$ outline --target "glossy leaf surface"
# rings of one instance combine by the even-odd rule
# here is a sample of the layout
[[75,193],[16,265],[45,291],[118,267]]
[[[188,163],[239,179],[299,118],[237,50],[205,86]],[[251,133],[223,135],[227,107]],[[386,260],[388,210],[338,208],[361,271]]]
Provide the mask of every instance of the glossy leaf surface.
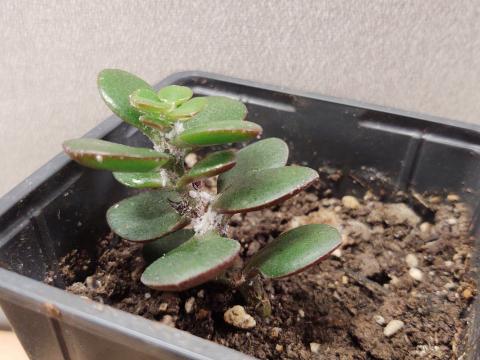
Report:
[[171,183],[167,177],[163,175],[158,171],[151,172],[114,172],[113,174],[114,178],[122,184],[129,187],[136,188],[158,188],[165,187],[171,185]]
[[145,148],[132,147],[97,139],[80,138],[66,141],[63,144],[64,151],[74,160],[84,166],[97,169],[125,172],[142,172],[149,171],[169,165],[173,159],[170,155]]
[[208,155],[203,159],[196,163],[179,181],[179,185],[182,186],[188,183],[204,178],[214,176],[230,169],[235,165],[235,152],[230,150],[225,150],[212,153]]
[[190,99],[194,95],[191,89],[187,87],[183,86],[174,85],[170,85],[163,88],[159,90],[157,94],[160,99],[165,102],[174,104],[176,106],[185,102]]
[[161,117],[158,117],[150,115],[143,115],[141,116],[140,116],[139,120],[142,124],[152,128],[161,132],[167,132],[171,129],[172,123],[166,120]]
[[148,267],[143,274],[141,280],[146,286],[159,290],[174,291],[179,291],[187,289],[203,283],[213,278],[232,264],[240,249],[240,245],[237,241],[225,238],[211,231],[203,235],[197,235],[157,260]]
[[139,89],[143,89],[154,90],[151,86],[143,80],[136,76],[123,70],[113,69],[105,69],[99,73],[97,82],[100,93],[107,106],[118,116],[124,121],[134,126],[143,128],[143,125],[138,121],[141,113],[130,104],[130,94]]
[[186,128],[194,127],[207,122],[226,121],[239,121],[244,120],[247,114],[247,108],[242,102],[229,98],[221,96],[210,96],[206,98],[207,102],[202,111],[201,111],[185,123]]
[[218,212],[223,213],[235,213],[252,211],[264,208],[291,197],[317,180],[319,176],[317,172],[310,168],[298,166],[289,166],[279,168],[267,169],[251,172],[236,181],[221,194],[213,204],[213,208]]
[[203,146],[207,146],[225,144],[245,141],[260,136],[262,129],[258,124],[246,121],[219,121],[217,122],[208,122],[191,128],[187,128],[173,139],[174,144],[180,147]]
[[257,269],[265,278],[279,278],[294,274],[303,270],[308,267],[313,265],[325,258],[341,244],[341,237],[339,231],[329,225],[321,224],[311,224],[299,227],[282,234],[276,239],[271,242],[253,256],[247,263],[245,267],[245,274]]
[[163,113],[169,111],[173,109],[173,105],[163,102],[159,99],[154,91],[150,89],[139,89],[130,94],[130,104],[141,112],[144,113],[149,113],[158,114]]
[[156,260],[165,254],[171,251],[187,241],[194,236],[195,232],[191,229],[181,229],[146,244],[143,248],[143,253],[147,261],[151,262]]
[[236,154],[236,165],[230,170],[220,175],[217,182],[218,192],[222,191],[229,186],[239,177],[243,177],[251,171],[282,167],[287,163],[289,151],[287,144],[283,140],[276,138],[268,138],[249,145],[240,150]]
[[190,119],[194,115],[202,110],[206,106],[207,102],[207,97],[196,97],[189,100],[172,111],[168,114],[169,118],[179,120],[183,120]]
[[181,200],[179,194],[173,191],[162,190],[147,192],[125,199],[114,205],[107,212],[107,221],[113,231],[121,237],[131,241],[143,242],[156,239],[185,226],[188,222],[172,207],[170,202],[178,202]]

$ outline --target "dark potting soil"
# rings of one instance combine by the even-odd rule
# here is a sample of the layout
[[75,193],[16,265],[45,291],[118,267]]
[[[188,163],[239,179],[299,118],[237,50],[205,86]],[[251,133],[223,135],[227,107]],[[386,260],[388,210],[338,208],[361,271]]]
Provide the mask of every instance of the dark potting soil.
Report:
[[[339,227],[343,237],[342,247],[326,260],[304,272],[283,280],[267,282],[266,289],[271,298],[273,313],[270,318],[262,318],[246,305],[239,293],[220,284],[209,283],[181,293],[156,292],[141,284],[140,277],[146,265],[140,245],[130,243],[111,234],[99,240],[95,255],[76,249],[62,258],[57,269],[47,274],[46,282],[61,284],[69,291],[155,321],[159,321],[262,359],[449,359],[461,357],[465,340],[465,331],[470,320],[469,307],[476,293],[470,267],[473,245],[469,230],[471,218],[469,209],[454,194],[445,199],[436,196],[421,198],[430,213],[427,222],[403,202],[382,203],[368,191],[363,198],[346,197],[342,199],[324,196],[332,192],[319,187],[309,192],[302,193],[276,207],[244,215],[235,215],[230,222],[230,235],[242,243],[242,258],[250,257],[269,241],[291,227],[309,223],[326,223]],[[224,312],[235,305],[243,305],[257,322],[252,330],[241,330],[226,324],[223,319]]]

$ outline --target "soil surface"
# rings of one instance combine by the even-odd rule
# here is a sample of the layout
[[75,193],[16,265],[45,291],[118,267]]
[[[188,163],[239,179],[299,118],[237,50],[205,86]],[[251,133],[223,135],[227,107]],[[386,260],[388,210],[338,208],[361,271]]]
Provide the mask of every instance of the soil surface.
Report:
[[[231,219],[229,232],[243,244],[242,258],[250,257],[269,241],[291,227],[309,223],[326,223],[339,227],[343,237],[342,247],[326,260],[304,272],[286,279],[265,283],[271,299],[274,314],[266,320],[256,315],[254,309],[248,307],[238,292],[219,284],[211,283],[180,293],[170,293],[154,291],[142,285],[139,279],[146,265],[140,245],[129,243],[111,234],[99,240],[96,255],[76,250],[62,258],[57,270],[47,275],[47,282],[62,286],[71,292],[153,320],[162,322],[262,359],[449,359],[462,357],[465,330],[469,321],[469,307],[476,293],[470,267],[473,239],[469,236],[470,210],[453,194],[446,199],[436,196],[420,198],[426,214],[423,218],[400,199],[407,199],[402,195],[388,203],[381,202],[368,191],[362,198],[351,197],[334,198],[331,190],[319,186],[309,192],[302,193],[276,207],[244,215],[236,215]],[[248,313],[256,318],[256,326],[249,330],[238,329],[224,323],[224,312],[235,305],[243,305]]]

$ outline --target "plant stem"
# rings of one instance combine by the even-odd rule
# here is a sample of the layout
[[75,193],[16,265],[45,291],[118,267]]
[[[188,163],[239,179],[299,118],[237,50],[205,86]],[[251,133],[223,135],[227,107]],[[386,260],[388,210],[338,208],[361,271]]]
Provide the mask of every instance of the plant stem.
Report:
[[240,285],[239,290],[247,302],[249,306],[254,306],[257,313],[258,314],[263,317],[267,317],[271,316],[272,310],[270,301],[267,293],[264,288],[263,284],[263,280],[261,275],[257,274],[246,281]]

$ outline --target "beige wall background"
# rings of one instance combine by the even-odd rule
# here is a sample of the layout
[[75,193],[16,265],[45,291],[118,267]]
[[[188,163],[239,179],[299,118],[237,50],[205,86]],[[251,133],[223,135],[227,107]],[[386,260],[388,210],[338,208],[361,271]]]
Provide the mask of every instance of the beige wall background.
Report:
[[0,194],[4,193],[58,152],[63,139],[80,136],[104,119],[109,113],[96,92],[96,74],[104,67],[119,67],[136,73],[153,83],[174,72],[193,69],[209,71],[261,82],[442,116],[469,122],[480,122],[480,1],[423,0],[419,1],[284,1],[228,0],[176,1],[61,1],[3,0],[0,4],[0,155],[2,171],[0,178]]

